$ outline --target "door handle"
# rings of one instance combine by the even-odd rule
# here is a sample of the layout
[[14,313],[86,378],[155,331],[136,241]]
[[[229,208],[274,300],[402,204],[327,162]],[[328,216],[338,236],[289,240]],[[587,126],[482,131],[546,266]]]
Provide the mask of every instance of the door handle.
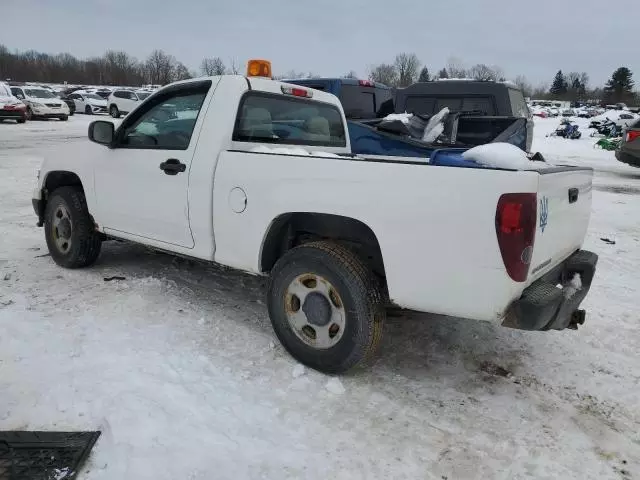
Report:
[[187,166],[176,159],[169,159],[160,164],[160,169],[164,171],[165,174],[170,175],[177,175],[178,173],[185,172]]
[[569,201],[570,205],[571,203],[575,203],[578,199],[579,195],[579,189],[577,188],[570,188],[568,192]]

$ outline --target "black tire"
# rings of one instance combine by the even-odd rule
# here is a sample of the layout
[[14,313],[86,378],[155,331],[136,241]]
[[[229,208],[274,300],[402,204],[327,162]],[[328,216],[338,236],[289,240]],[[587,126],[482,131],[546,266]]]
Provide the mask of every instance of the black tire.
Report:
[[[378,281],[370,270],[353,252],[335,243],[322,241],[302,245],[287,252],[276,264],[271,273],[267,296],[268,311],[275,333],[286,350],[298,361],[321,372],[333,374],[342,373],[371,359],[380,343],[386,313]],[[337,293],[345,311],[344,330],[336,344],[324,349],[316,348],[303,341],[293,329],[288,316],[288,288],[295,279],[308,274],[316,275],[327,280]]]
[[[101,246],[101,238],[95,229],[93,220],[89,213],[83,191],[77,187],[62,187],[55,190],[48,199],[45,211],[45,221],[44,225],[46,242],[50,253],[54,261],[59,265],[66,268],[81,268],[93,264],[100,254]],[[54,225],[59,209],[65,209],[69,216],[70,232],[66,249],[56,243],[60,238],[61,234]]]
[[88,115],[92,115],[93,113],[93,112],[90,105],[86,105],[84,113]]
[[26,115],[28,120],[33,120],[35,118],[32,111],[30,107],[27,107]]
[[66,121],[68,120],[68,116],[66,115],[62,115],[64,116],[60,116],[59,119],[61,121]]
[[27,121],[26,120],[25,118],[20,118],[22,119],[18,119],[15,121],[19,124],[23,124]]
[[120,117],[120,113],[118,108],[115,104],[110,106],[109,112],[112,117],[117,119],[118,118]]

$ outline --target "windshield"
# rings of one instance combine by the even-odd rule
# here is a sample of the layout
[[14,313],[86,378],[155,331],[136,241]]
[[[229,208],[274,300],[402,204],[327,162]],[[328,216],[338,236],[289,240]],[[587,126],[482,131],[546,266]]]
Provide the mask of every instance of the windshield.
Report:
[[96,94],[91,93],[89,94],[83,94],[84,97],[90,99],[99,100],[103,100],[105,99]]
[[150,95],[150,92],[136,92],[137,95],[140,100],[144,100],[146,98]]
[[37,98],[55,98],[55,96],[50,91],[42,89],[24,89],[25,92],[27,96]]

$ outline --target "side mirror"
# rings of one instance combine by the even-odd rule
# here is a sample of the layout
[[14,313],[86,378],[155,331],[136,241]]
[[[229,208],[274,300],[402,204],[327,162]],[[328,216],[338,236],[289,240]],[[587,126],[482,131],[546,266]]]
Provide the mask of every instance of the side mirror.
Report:
[[88,136],[90,140],[96,143],[109,146],[111,145],[114,139],[115,133],[114,124],[108,121],[95,121],[90,124],[88,130]]

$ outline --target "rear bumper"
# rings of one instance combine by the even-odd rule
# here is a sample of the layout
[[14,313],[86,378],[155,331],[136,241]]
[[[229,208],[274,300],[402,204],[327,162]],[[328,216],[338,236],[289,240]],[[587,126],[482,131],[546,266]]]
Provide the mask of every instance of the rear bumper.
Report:
[[635,156],[617,149],[615,152],[616,159],[621,162],[636,167],[640,167],[640,156]]
[[[525,289],[520,299],[512,303],[502,324],[507,327],[528,330],[561,330],[567,328],[577,329],[578,325],[583,324],[585,319],[585,310],[578,310],[581,303],[588,293],[595,273],[598,256],[592,252],[581,250],[575,253],[561,264]],[[571,281],[576,273],[580,274],[582,287],[577,290],[570,285]]]

